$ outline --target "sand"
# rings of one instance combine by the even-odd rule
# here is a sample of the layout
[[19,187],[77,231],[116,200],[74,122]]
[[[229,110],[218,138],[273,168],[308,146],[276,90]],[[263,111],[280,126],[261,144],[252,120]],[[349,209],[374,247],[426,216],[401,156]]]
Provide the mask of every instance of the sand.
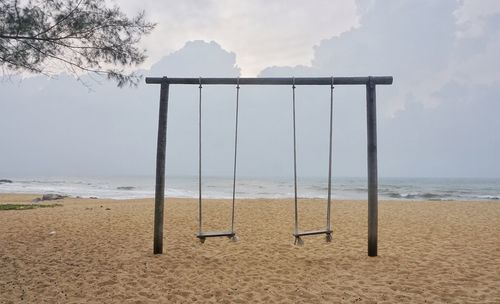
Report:
[[[240,240],[235,243],[225,238],[209,239],[202,245],[195,237],[197,226],[197,201],[187,199],[167,199],[165,213],[165,255],[152,255],[153,200],[120,200],[64,199],[62,207],[15,211],[0,211],[0,303],[221,303],[500,303],[500,202],[436,202],[382,201],[379,208],[379,257],[367,257],[366,225],[367,215],[366,201],[335,201],[332,211],[334,238],[332,243],[325,243],[323,237],[306,237],[304,247],[293,246],[293,203],[289,200],[241,200],[237,202],[236,227]],[[316,200],[301,202],[301,226],[305,229],[320,229],[324,222],[324,202]],[[229,223],[230,214],[229,201],[206,201],[207,228],[225,229]],[[30,202],[34,195],[9,195],[1,194],[0,203]]]

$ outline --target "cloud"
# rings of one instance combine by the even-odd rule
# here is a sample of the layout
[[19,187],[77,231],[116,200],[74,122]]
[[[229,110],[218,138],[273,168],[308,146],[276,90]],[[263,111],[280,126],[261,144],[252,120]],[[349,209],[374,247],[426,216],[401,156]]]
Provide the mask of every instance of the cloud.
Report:
[[486,21],[491,15],[500,14],[500,2],[493,0],[462,0],[461,6],[454,12],[458,27],[457,36],[461,38],[472,38],[486,35],[485,34]]
[[439,105],[433,108],[424,108],[422,104],[415,101],[408,101],[406,109],[400,112],[393,118],[380,120],[379,134],[381,154],[380,161],[382,168],[381,174],[392,176],[421,176],[440,177],[444,176],[473,177],[498,177],[500,166],[498,159],[500,152],[500,138],[495,130],[500,129],[500,123],[496,116],[500,111],[500,105],[498,97],[500,93],[500,83],[485,85],[467,86],[452,81],[435,93],[442,101]]
[[[2,97],[0,107],[0,140],[4,143],[0,160],[0,175],[34,176],[39,175],[72,176],[77,175],[150,175],[154,170],[159,86],[141,84],[138,89],[130,88],[119,89],[112,83],[106,82],[101,85],[94,85],[92,93],[70,76],[61,74],[55,80],[39,76],[22,80],[15,78],[1,82]],[[171,93],[169,125],[169,160],[168,170],[174,174],[194,174],[197,169],[197,128],[198,88],[178,86]],[[142,71],[147,75],[161,76],[165,74],[209,76],[213,73],[235,77],[240,73],[235,61],[235,54],[224,51],[218,43],[194,41],[186,44],[184,48],[162,59],[149,70]],[[222,160],[232,154],[232,148],[234,108],[233,94],[219,88],[207,88],[204,92],[204,129],[208,130],[204,152],[207,157],[207,173],[219,174],[232,164]]]
[[448,71],[448,79],[452,79],[464,85],[470,85],[489,84],[500,81],[500,75],[499,71],[500,63],[500,56],[497,55],[500,53],[500,13],[484,15],[481,19],[483,35],[479,36],[459,36],[455,43],[455,48],[450,60]]
[[[497,177],[499,170],[500,138],[495,131],[500,129],[499,111],[500,82],[499,63],[499,14],[471,14],[482,20],[481,35],[469,36],[457,35],[463,28],[463,21],[457,21],[457,11],[464,10],[463,4],[453,1],[386,1],[357,2],[367,4],[358,11],[362,14],[359,26],[339,35],[325,39],[314,48],[311,64],[270,64],[261,70],[259,76],[311,76],[388,74],[395,77],[394,85],[377,87],[379,134],[379,172],[381,176],[464,176]],[[69,77],[62,75],[57,80],[35,77],[19,82],[1,82],[0,120],[2,155],[0,159],[0,175],[123,175],[152,174],[154,170],[159,86],[141,84],[138,89],[117,89],[111,82],[95,87],[92,93]],[[240,90],[239,176],[292,176],[292,137],[291,88],[287,86],[275,87],[246,87]],[[363,87],[339,87],[335,88],[334,176],[366,176],[366,147],[365,94]],[[231,86],[204,86],[203,91],[203,174],[231,176],[234,138],[235,87]],[[326,87],[297,87],[297,128],[299,176],[325,176],[328,152],[328,121],[330,90]],[[198,117],[198,87],[175,85],[170,92],[167,165],[168,175],[193,175],[197,173]],[[237,76],[241,74],[240,53],[217,42],[194,40],[167,55],[143,72],[149,76]],[[196,2],[182,2],[186,13],[191,15],[189,5]],[[215,2],[207,2],[207,9],[218,11]]]
[[226,77],[236,77],[240,76],[241,70],[236,64],[236,54],[225,50],[217,43],[213,41],[209,42],[199,40],[195,41],[189,41],[179,50],[164,57],[152,66],[148,73],[155,76],[195,77],[199,76],[208,77],[215,77],[223,75]]
[[225,49],[238,54],[237,64],[242,70],[242,75],[253,76],[269,65],[284,65],[309,64],[313,54],[311,46],[326,38],[339,34],[357,25],[357,11],[354,1],[330,0],[317,0],[313,1],[287,0],[268,1],[264,0],[248,1],[215,0],[207,1],[190,0],[180,1],[161,1],[147,0],[143,1],[119,0],[115,1],[128,12],[133,13],[143,9],[147,12],[149,18],[159,24],[153,33],[145,39],[144,44],[149,51],[150,57],[146,65],[154,63],[166,54],[182,47],[186,41],[195,40],[216,41]]
[[441,1],[387,1],[377,1],[375,5],[362,16],[359,28],[353,29],[338,36],[323,41],[316,47],[312,66],[326,73],[334,73],[338,75],[393,75],[395,80],[388,97],[390,102],[383,112],[390,115],[404,106],[404,99],[408,96],[414,96],[421,102],[428,104],[433,102],[430,98],[432,92],[442,84],[439,78],[448,65],[455,39],[455,19],[451,13],[456,9],[457,4],[455,0]]
[[[388,176],[498,176],[498,163],[496,156],[500,150],[499,137],[489,131],[500,129],[500,123],[490,114],[499,112],[496,90],[500,83],[500,55],[500,21],[499,14],[483,9],[472,9],[467,4],[454,1],[359,1],[365,5],[359,27],[323,41],[315,49],[315,54],[311,66],[283,67],[273,67],[263,70],[261,76],[306,75],[393,75],[395,80],[391,87],[378,87],[380,174]],[[353,172],[357,175],[364,175],[365,142],[363,94],[352,89],[336,88],[336,169],[342,173]],[[460,14],[470,16],[474,20],[482,20],[482,34],[471,37],[456,34],[463,28],[463,20],[456,17]]]

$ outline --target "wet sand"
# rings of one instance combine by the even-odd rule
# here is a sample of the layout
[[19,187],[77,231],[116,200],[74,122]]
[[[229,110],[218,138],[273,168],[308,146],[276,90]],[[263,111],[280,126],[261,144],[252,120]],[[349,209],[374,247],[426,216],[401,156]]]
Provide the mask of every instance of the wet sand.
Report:
[[[153,200],[63,199],[61,207],[13,211],[0,211],[0,303],[213,303],[500,303],[500,202],[440,202],[382,201],[379,207],[379,257],[367,258],[367,203],[360,201],[335,201],[332,209],[333,241],[327,244],[321,236],[305,237],[305,246],[293,246],[293,202],[289,200],[238,200],[236,212],[236,230],[241,240],[232,242],[226,238],[208,239],[203,245],[196,239],[197,221],[197,201],[188,199],[168,199],[165,206],[164,255],[152,255]],[[214,200],[205,202],[206,229],[226,230],[230,219],[230,201]],[[325,203],[319,200],[301,201],[301,227],[306,230],[323,228],[325,219]],[[29,203],[34,195],[14,195],[0,194],[0,203]]]

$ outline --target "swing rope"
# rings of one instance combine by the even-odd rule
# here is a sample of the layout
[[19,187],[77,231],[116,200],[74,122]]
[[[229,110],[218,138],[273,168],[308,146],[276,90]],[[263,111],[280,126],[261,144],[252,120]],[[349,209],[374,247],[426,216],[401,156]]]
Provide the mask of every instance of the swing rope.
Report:
[[239,83],[240,79],[238,76],[237,80],[236,93],[236,99],[235,122],[235,133],[234,152],[234,156],[233,177],[233,181],[232,204],[232,209],[231,228],[231,232],[234,233],[235,210],[235,199],[236,179],[237,157],[237,153],[238,135],[238,131],[239,97],[239,93],[240,87]]
[[203,78],[199,77],[199,153],[198,157],[199,169],[199,233],[201,236],[202,232],[202,174],[201,176],[202,172],[201,166],[202,168],[201,146],[202,142],[201,140],[202,136],[201,131],[202,133],[202,79]]
[[[329,138],[329,153],[328,176],[328,187],[327,208],[327,217],[326,230],[331,231],[331,191],[332,169],[332,158],[333,136],[333,118],[334,96],[334,78],[332,75],[331,79],[330,98],[330,118],[329,133],[330,131]],[[326,235],[326,239],[328,242],[331,241],[331,232]]]

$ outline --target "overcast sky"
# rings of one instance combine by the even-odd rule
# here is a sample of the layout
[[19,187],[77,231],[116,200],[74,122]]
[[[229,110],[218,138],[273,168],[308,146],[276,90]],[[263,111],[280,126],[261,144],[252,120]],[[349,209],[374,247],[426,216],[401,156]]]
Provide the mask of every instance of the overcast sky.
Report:
[[345,32],[358,25],[359,17],[355,1],[333,0],[316,0],[312,1],[290,0],[254,0],[250,1],[210,0],[157,1],[153,0],[138,1],[132,0],[113,0],[128,12],[133,13],[145,9],[150,19],[158,24],[154,33],[144,40],[144,44],[149,51],[150,57],[146,65],[151,65],[167,54],[179,49],[188,41],[193,40],[215,41],[225,49],[237,54],[237,64],[241,69],[241,76],[255,76],[263,69],[270,66],[309,64],[313,57],[313,46],[318,44],[323,39],[327,39]]
[[[377,88],[379,155],[379,172],[380,176],[453,177],[500,177],[500,119],[500,1],[457,0],[263,1],[192,1],[114,0],[130,14],[144,8],[149,18],[158,23],[158,28],[143,42],[150,59],[140,68],[146,76],[312,76],[393,75],[395,84]],[[141,84],[138,88],[117,89],[114,83],[92,84],[92,92],[68,76],[62,74],[54,80],[39,76],[20,80],[16,78],[0,82],[0,140],[1,144],[0,177],[19,176],[103,175],[153,175],[154,171],[159,86]],[[239,172],[242,176],[290,176],[292,168],[291,87],[242,87],[241,92]],[[365,91],[363,87],[337,87],[335,91],[334,174],[338,176],[366,176],[366,134]],[[327,172],[329,87],[299,87],[297,91],[299,176],[325,176]],[[231,176],[235,89],[230,87],[204,88],[204,170],[207,174]],[[197,169],[197,87],[173,86],[171,90],[168,133],[167,172],[173,175],[195,174]]]

